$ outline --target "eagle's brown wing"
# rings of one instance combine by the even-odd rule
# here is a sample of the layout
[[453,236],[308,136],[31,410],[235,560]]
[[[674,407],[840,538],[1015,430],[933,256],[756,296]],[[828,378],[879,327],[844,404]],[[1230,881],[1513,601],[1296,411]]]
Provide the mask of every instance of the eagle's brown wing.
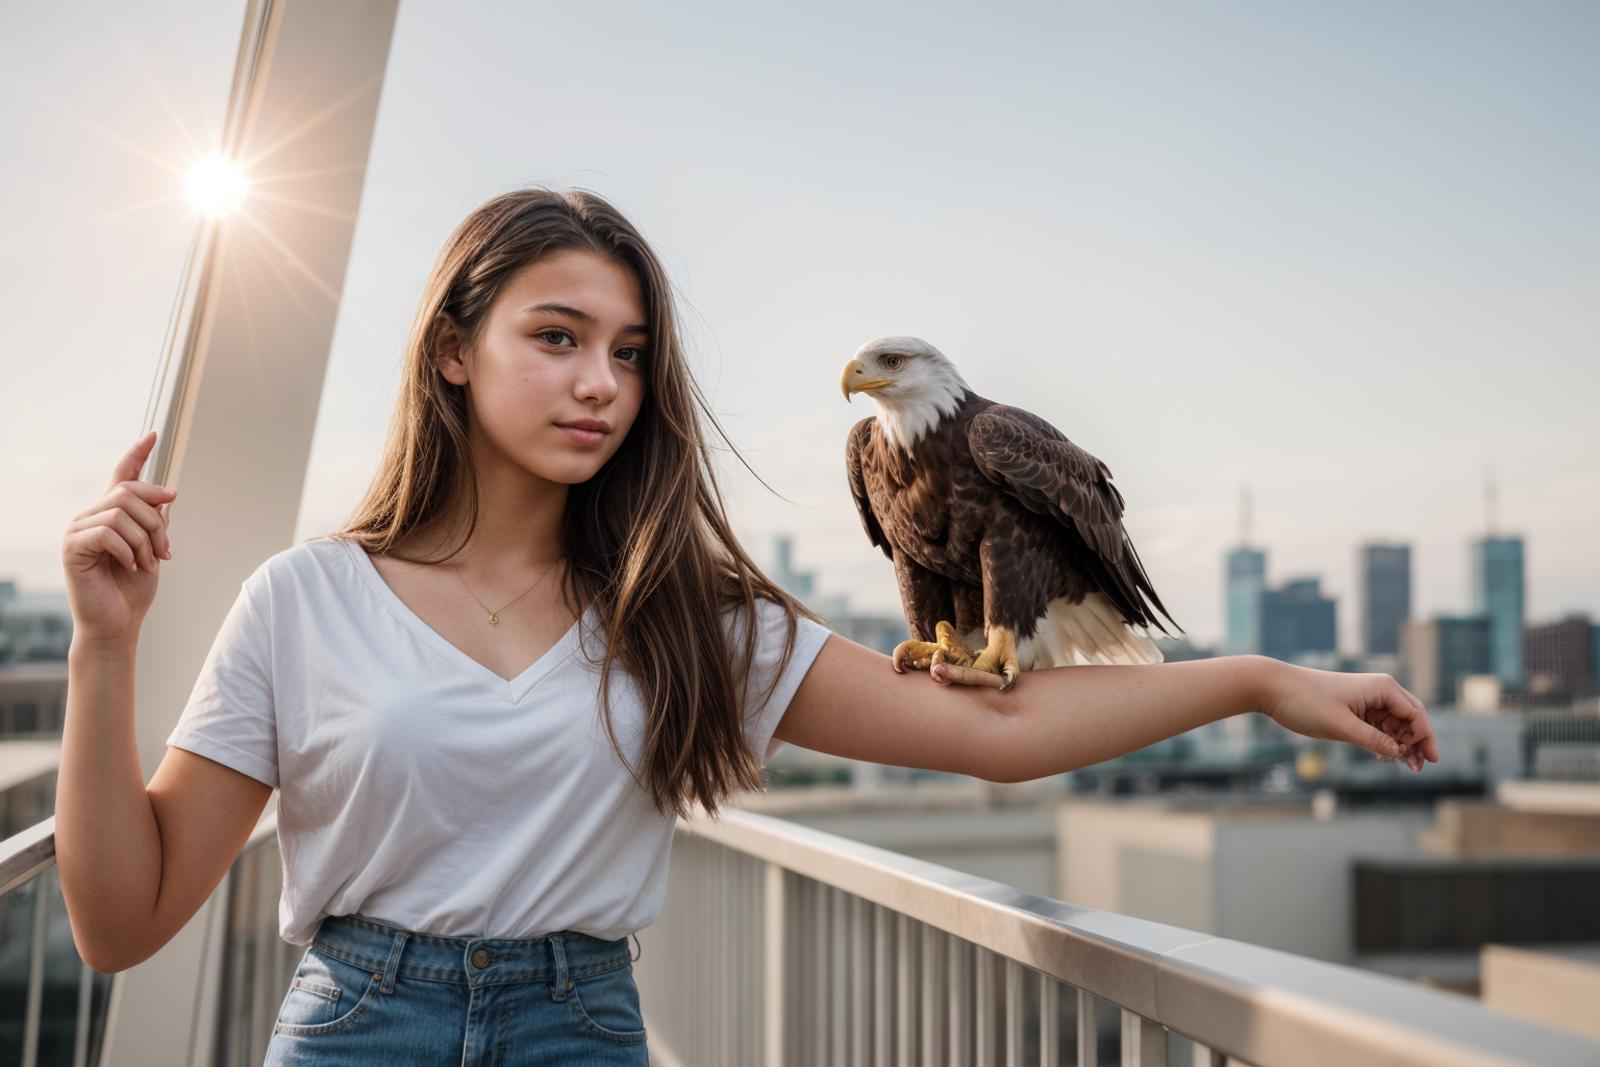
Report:
[[1034,512],[1047,515],[1078,535],[1096,558],[1084,560],[1101,587],[1134,625],[1160,625],[1142,601],[1141,593],[1176,626],[1156,594],[1121,521],[1125,503],[1105,463],[1073,443],[1042,418],[1020,408],[995,404],[974,417],[968,426],[968,442],[973,459],[983,474]]
[[875,418],[870,416],[857,422],[849,433],[847,440],[847,473],[852,494],[864,529],[873,545],[881,548],[887,558],[894,560],[893,548],[872,510],[862,469],[862,453],[867,445]]

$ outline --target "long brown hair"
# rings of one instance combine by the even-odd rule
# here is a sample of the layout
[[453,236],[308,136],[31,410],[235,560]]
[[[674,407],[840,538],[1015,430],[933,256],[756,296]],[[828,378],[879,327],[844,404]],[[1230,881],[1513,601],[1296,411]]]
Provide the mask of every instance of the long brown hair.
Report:
[[[455,555],[476,526],[479,504],[468,436],[466,391],[444,378],[437,366],[437,338],[446,315],[455,324],[464,349],[477,342],[497,293],[520,269],[550,253],[573,248],[597,252],[635,270],[644,292],[650,333],[646,395],[624,442],[591,479],[569,487],[560,548],[567,562],[562,588],[571,603],[592,605],[607,632],[599,696],[612,746],[659,811],[686,817],[695,803],[714,817],[720,801],[735,791],[765,788],[760,762],[746,741],[741,717],[746,673],[757,645],[756,599],[768,598],[785,608],[787,632],[779,673],[792,655],[797,616],[822,620],[760,571],[732,534],[697,411],[728,441],[686,367],[667,276],[636,227],[603,198],[588,190],[557,191],[534,187],[504,193],[476,208],[450,235],[431,272],[406,345],[400,390],[379,468],[356,512],[333,537],[353,540],[369,552],[386,553],[409,533],[441,515],[456,486],[466,492],[469,524]],[[610,719],[610,671],[620,661],[644,701],[643,776],[624,758]],[[729,609],[742,639],[734,650],[720,620]],[[771,696],[770,683],[756,699],[759,707]]]

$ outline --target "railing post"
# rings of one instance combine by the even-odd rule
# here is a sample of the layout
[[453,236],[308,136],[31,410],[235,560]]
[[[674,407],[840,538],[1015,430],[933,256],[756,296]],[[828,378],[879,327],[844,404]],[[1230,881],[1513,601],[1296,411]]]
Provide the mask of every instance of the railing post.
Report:
[[939,1000],[944,984],[942,980],[947,971],[948,948],[951,940],[947,933],[925,924],[922,929],[920,1025],[921,1041],[921,1067],[936,1067],[946,1061],[946,1030],[941,1024],[944,1017],[939,1010]]
[[895,985],[896,1001],[896,1067],[916,1067],[915,1053],[918,1019],[919,989],[916,979],[920,972],[918,947],[923,941],[919,930],[905,913],[896,913],[897,968]]
[[1098,1029],[1096,1015],[1096,997],[1088,991],[1080,988],[1077,992],[1077,1062],[1084,1067],[1098,1064]]
[[781,866],[769,862],[764,865],[763,958],[763,1063],[776,1067],[785,1067],[787,1052],[785,1021],[786,1017],[786,995],[784,979],[786,968],[786,908],[784,870]]
[[872,1027],[873,1033],[873,1052],[871,1062],[887,1066],[892,1063],[892,1047],[896,1006],[892,991],[890,955],[890,937],[895,919],[893,914],[876,903],[869,905],[870,924],[872,932],[874,963]]
[[31,914],[29,966],[21,1063],[23,1067],[35,1067],[40,1034],[43,987],[46,907],[47,895],[52,887],[53,868],[45,874],[37,877],[32,881],[33,903]]
[[973,1019],[973,1028],[976,1047],[974,1061],[977,1067],[997,1067],[995,1052],[998,1030],[995,1015],[995,989],[992,952],[975,944],[971,950],[974,962]]
[[1166,1067],[1166,1036],[1164,1026],[1124,1007],[1121,1011],[1121,1067]]
[[973,947],[963,939],[950,937],[947,946],[949,955],[948,1010],[949,1033],[948,1038],[948,1054],[952,1063],[971,1062],[973,1022],[972,1018],[973,1008],[971,962]]
[[1005,959],[1004,964],[1004,1003],[1005,1061],[1006,1067],[1023,1067],[1024,1025],[1024,998],[1025,978],[1022,966],[1013,960]]
[[1039,974],[1039,1037],[1040,1051],[1038,1067],[1057,1067],[1059,1044],[1059,983],[1051,976]]
[[850,956],[850,1034],[851,1064],[869,1063],[872,1013],[869,933],[870,903],[852,894],[848,899],[849,903],[847,934]]

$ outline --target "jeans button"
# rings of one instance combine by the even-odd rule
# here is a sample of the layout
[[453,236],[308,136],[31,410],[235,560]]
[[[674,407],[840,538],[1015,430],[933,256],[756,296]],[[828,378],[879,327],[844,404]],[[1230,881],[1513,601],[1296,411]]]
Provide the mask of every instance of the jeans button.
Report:
[[478,948],[472,953],[471,960],[474,966],[481,968],[486,967],[490,961],[490,957],[486,950],[482,948]]

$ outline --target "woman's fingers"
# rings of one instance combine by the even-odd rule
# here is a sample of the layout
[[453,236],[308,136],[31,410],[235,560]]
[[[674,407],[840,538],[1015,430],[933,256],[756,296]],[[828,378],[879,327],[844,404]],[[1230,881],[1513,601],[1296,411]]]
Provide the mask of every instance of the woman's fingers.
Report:
[[132,549],[140,565],[154,571],[156,562],[150,534],[147,529],[121,508],[113,507],[79,521],[74,526],[79,529],[98,526],[112,530]]
[[1436,737],[1428,720],[1423,702],[1408,690],[1396,683],[1397,687],[1405,700],[1416,712],[1412,731],[1414,738],[1423,742],[1423,754],[1433,762],[1438,762],[1439,758]]
[[1368,750],[1381,757],[1390,758],[1399,758],[1401,754],[1400,743],[1384,731],[1373,725],[1360,719],[1352,719],[1349,727],[1350,735],[1347,740]]
[[164,558],[170,558],[170,542],[167,536],[165,511],[157,509],[157,505],[171,504],[176,498],[176,490],[160,485],[137,481],[119,483],[100,501],[75,517],[74,522],[83,526],[98,520],[112,509],[122,509],[139,525],[150,532],[155,550]]
[[164,558],[169,558],[170,554],[163,515],[157,509],[157,505],[175,499],[176,491],[164,486],[140,482],[125,482],[118,485],[108,496],[108,501],[123,509],[150,533],[155,550]]
[[112,478],[107,488],[108,492],[121,482],[137,479],[154,445],[157,433],[152,429],[138,439],[115,465]]
[[101,511],[108,506],[121,504],[126,499],[135,499],[146,502],[153,507],[164,502],[171,502],[176,497],[176,490],[160,484],[134,479],[115,484],[109,488],[106,495],[87,508],[77,514],[74,518],[82,518]]
[[115,529],[107,525],[100,525],[93,528],[88,535],[92,540],[94,547],[100,551],[116,559],[131,571],[137,570],[134,550]]
[[1414,770],[1420,770],[1424,760],[1438,761],[1437,744],[1422,703],[1389,675],[1374,675],[1374,685],[1361,699],[1356,723],[1348,739],[1382,757],[1403,759]]
[[1405,729],[1405,745],[1432,762],[1438,762],[1439,757],[1436,738],[1422,702],[1390,676],[1385,675],[1386,682],[1382,693],[1383,707],[1398,730]]

